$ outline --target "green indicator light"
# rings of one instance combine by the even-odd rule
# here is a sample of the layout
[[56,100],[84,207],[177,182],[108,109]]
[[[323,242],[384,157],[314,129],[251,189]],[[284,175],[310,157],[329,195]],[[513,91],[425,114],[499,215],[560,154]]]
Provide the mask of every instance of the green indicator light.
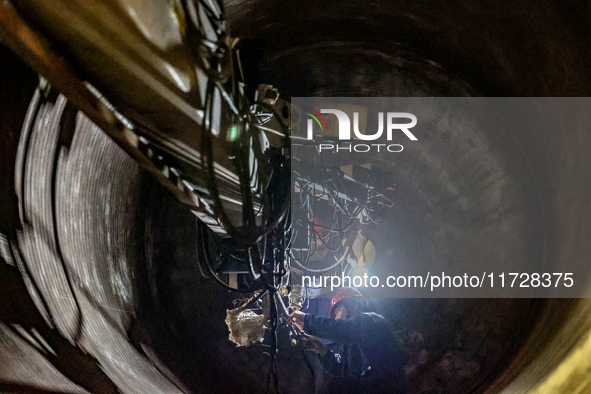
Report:
[[230,128],[228,139],[232,142],[236,140],[237,139],[239,134],[238,129],[239,128],[235,125],[232,125]]

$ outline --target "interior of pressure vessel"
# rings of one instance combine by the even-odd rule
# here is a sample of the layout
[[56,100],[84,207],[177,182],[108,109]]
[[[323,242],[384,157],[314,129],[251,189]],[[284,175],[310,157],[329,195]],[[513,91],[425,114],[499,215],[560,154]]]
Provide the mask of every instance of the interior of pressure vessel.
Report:
[[[576,2],[567,5],[554,2],[522,1],[512,3],[461,1],[451,4],[427,2],[348,1],[331,3],[249,0],[227,2],[227,16],[232,35],[263,39],[267,46],[262,72],[287,101],[293,97],[399,97],[576,96],[589,94],[589,9]],[[237,296],[220,288],[201,273],[197,259],[197,218],[137,166],[97,129],[80,125],[67,156],[57,171],[62,202],[62,226],[71,230],[67,248],[70,260],[92,265],[101,275],[95,286],[108,288],[113,300],[127,305],[132,312],[114,313],[134,345],[150,352],[152,359],[166,366],[186,387],[195,392],[266,392],[269,358],[263,345],[237,349],[229,340],[224,316]],[[442,124],[437,136],[414,161],[367,159],[392,174],[399,188],[386,222],[373,232],[378,263],[408,265],[442,258],[467,260],[504,249],[510,257],[527,261],[539,259],[581,259],[590,254],[588,219],[591,215],[586,199],[591,185],[579,183],[591,164],[589,141],[578,139],[576,134],[539,135],[532,129],[517,135],[488,135],[485,129],[462,128],[461,149],[451,152],[437,149],[445,138],[459,138],[456,129]],[[523,393],[544,379],[562,359],[541,360],[544,354],[561,354],[576,344],[591,323],[583,317],[589,306],[582,300],[510,299],[389,299],[376,299],[373,307],[413,343],[404,359],[409,393],[485,392],[510,386]],[[311,392],[315,383],[298,348],[290,346],[286,331],[279,331],[278,372],[281,392]],[[31,146],[36,149],[28,158],[31,168],[45,163],[43,139],[38,132]],[[521,149],[496,150],[480,148],[485,139],[503,147],[516,143]],[[37,113],[36,124],[51,124],[55,111]],[[568,204],[558,204],[555,196],[577,190],[568,196]],[[480,220],[484,212],[500,212],[494,221]],[[109,309],[109,301],[94,299],[90,293],[88,299]],[[440,163],[455,170],[445,174]],[[473,176],[476,165],[483,176]],[[575,160],[562,160],[567,152]],[[560,350],[560,337],[567,343]]]

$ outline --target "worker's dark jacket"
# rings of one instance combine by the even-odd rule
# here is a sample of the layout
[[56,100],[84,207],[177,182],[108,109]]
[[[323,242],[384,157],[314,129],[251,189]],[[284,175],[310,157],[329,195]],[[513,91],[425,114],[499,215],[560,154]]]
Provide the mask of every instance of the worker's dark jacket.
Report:
[[383,317],[375,313],[365,313],[347,320],[338,320],[310,315],[305,315],[304,330],[309,334],[333,341],[329,346],[330,352],[320,357],[320,361],[326,371],[325,376],[325,387],[328,393],[354,393],[358,394],[367,393],[375,394],[384,393],[405,393],[405,381],[401,361],[400,349]]

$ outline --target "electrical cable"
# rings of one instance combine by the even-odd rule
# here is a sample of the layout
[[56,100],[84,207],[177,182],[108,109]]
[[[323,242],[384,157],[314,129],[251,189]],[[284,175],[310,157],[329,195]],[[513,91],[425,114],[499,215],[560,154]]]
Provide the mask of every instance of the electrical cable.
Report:
[[275,297],[275,292],[269,297],[270,303],[270,336],[271,340],[270,351],[271,360],[268,373],[267,380],[267,386],[270,391],[271,384],[271,380],[273,383],[274,393],[279,394],[279,387],[277,367],[276,356],[278,348],[278,338],[277,334],[278,318],[277,307]]
[[[222,287],[227,290],[240,293],[249,293],[253,292],[257,290],[256,288],[248,288],[244,289],[234,288],[230,286],[220,279],[213,269],[211,265],[206,236],[210,230],[204,223],[198,220],[197,222],[198,228],[198,238],[199,244],[197,250],[199,263],[203,265],[216,282],[218,284]],[[208,234],[211,236],[215,236],[216,235]]]

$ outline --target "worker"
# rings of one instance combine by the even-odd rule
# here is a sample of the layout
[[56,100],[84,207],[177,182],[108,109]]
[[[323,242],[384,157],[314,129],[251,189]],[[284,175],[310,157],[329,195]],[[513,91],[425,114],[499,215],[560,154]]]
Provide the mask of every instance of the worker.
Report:
[[[333,297],[330,318],[316,316],[296,310],[291,315],[292,321],[310,337],[302,339],[310,350],[318,353],[320,362],[324,370],[324,393],[330,394],[337,393],[342,394],[351,393],[360,394],[367,393],[375,394],[386,393],[401,394],[405,393],[405,379],[401,361],[401,351],[384,318],[379,314],[366,311],[368,303],[356,288],[347,287],[339,290]],[[326,345],[317,338],[333,341]]]

